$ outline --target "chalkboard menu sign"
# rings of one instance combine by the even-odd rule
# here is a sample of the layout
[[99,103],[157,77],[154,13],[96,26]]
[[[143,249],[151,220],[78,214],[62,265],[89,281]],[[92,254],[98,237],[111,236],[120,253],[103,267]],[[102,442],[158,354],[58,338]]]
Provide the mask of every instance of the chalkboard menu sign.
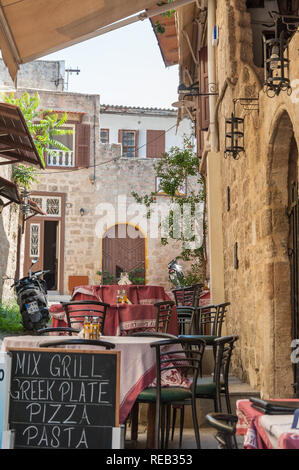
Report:
[[96,351],[85,351],[77,349],[39,349],[11,349],[9,352],[12,356],[10,400],[9,415],[9,428],[14,431],[14,448],[101,449],[112,449],[112,428],[119,426],[119,374],[120,352],[104,350]]

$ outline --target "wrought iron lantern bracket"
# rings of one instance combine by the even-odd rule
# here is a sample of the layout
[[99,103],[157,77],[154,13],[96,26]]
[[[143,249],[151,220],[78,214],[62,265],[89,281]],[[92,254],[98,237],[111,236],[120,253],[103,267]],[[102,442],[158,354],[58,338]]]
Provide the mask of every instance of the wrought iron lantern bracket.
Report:
[[251,97],[249,98],[239,98],[233,99],[233,111],[230,117],[225,120],[225,147],[224,158],[231,157],[236,160],[239,159],[242,154],[245,154],[244,133],[244,118],[238,117],[236,115],[236,106],[238,102],[241,105],[243,109],[250,112],[254,110],[257,111],[259,110],[259,102],[258,98]]

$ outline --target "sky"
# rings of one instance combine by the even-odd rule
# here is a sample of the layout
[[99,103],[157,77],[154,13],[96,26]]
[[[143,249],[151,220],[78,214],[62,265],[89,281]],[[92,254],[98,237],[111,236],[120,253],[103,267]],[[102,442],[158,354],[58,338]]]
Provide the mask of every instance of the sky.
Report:
[[41,58],[41,60],[65,60],[67,68],[80,69],[80,75],[73,74],[69,76],[69,84],[68,91],[95,94],[99,94],[101,104],[149,107],[170,108],[173,102],[177,101],[178,73],[178,67],[174,66],[166,68],[161,55],[157,40],[149,20],[144,20],[59,51]]

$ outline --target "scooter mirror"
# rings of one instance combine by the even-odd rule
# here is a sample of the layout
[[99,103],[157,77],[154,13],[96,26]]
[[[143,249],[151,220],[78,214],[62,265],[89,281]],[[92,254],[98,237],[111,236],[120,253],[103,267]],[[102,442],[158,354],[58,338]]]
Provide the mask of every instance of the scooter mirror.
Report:
[[32,265],[30,266],[32,266],[38,262],[40,260],[38,258],[34,258],[32,261]]

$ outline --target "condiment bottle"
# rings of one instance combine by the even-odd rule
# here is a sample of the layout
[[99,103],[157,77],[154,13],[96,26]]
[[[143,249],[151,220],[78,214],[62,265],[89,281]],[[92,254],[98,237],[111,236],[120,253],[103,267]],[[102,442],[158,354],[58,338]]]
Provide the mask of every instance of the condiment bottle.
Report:
[[93,317],[92,325],[92,339],[99,339],[100,335],[100,331],[99,318],[97,317]]
[[86,339],[90,339],[91,328],[91,324],[90,319],[87,315],[84,320],[84,327],[83,325],[84,333],[84,338]]
[[119,289],[117,292],[117,304],[120,303],[122,303],[123,300],[121,295],[121,291]]
[[122,298],[123,302],[128,303],[128,300],[127,295],[125,290],[123,290],[122,293]]

